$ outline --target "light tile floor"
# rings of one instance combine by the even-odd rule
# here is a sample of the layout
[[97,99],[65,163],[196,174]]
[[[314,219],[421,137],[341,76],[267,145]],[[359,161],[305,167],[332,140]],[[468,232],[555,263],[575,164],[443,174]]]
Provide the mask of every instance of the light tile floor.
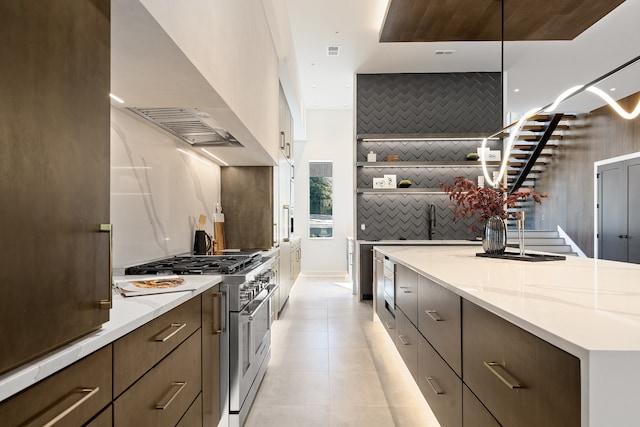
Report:
[[292,289],[290,298],[272,329],[272,356],[268,370],[244,427],[360,427],[440,427],[381,324],[373,321],[371,302],[359,303],[345,284],[329,279],[300,277]]

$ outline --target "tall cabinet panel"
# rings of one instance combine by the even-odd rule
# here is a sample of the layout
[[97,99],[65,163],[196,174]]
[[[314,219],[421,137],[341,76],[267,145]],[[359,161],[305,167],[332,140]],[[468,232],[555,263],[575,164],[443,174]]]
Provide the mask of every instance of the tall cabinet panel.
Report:
[[0,214],[0,256],[4,262],[0,274],[0,320],[3,344],[0,348],[0,374],[100,327],[109,318],[110,282],[110,241],[109,224],[110,52],[110,1],[61,0],[57,1],[1,1],[0,51],[4,63],[0,68],[0,190],[4,202]]

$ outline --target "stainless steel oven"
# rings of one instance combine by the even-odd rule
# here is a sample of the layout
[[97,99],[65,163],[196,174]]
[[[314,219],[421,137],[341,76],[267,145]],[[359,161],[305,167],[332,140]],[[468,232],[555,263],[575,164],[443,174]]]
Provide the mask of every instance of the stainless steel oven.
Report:
[[279,286],[274,283],[269,283],[240,311],[230,313],[229,337],[230,346],[230,415],[237,418],[237,425],[242,426],[266,371],[270,357],[271,339],[271,325],[273,314],[272,298]]

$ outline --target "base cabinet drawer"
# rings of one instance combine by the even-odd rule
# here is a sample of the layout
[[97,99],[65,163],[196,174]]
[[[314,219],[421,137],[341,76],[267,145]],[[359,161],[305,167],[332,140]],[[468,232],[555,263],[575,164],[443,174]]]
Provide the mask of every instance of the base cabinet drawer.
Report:
[[463,385],[463,426],[468,427],[470,426],[475,427],[501,427],[497,421],[468,388],[466,385]]
[[193,298],[186,302],[142,326],[114,342],[114,397],[118,396],[128,387],[200,327],[201,319],[201,311],[200,298]]
[[442,427],[462,427],[462,381],[433,348],[422,336],[418,333],[418,376],[417,383],[422,393]]
[[578,358],[567,353],[507,321],[464,299],[462,306],[463,381],[503,426],[537,427],[548,426],[579,427],[581,422],[580,379],[580,363]]
[[[176,426],[177,427],[186,427],[203,426],[203,398],[201,392]],[[210,424],[213,426],[217,426],[217,422],[216,424]]]
[[414,271],[401,264],[396,264],[395,283],[395,298],[396,308],[400,308],[411,322],[416,326],[418,323],[417,311],[418,305],[418,274]]
[[201,334],[198,330],[140,379],[116,400],[114,406],[114,425],[119,427],[164,426],[175,426],[201,391]]
[[404,362],[414,379],[414,381],[417,377],[418,344],[418,333],[415,327],[404,314],[401,310],[396,310],[396,347]]
[[112,349],[110,345],[93,353],[70,366],[13,397],[0,403],[0,425],[13,426],[34,426],[53,425],[56,419],[55,426],[76,426],[85,424],[111,402],[112,396]]
[[110,405],[102,411],[99,415],[86,425],[86,427],[113,427],[113,405]]
[[458,375],[462,376],[461,335],[461,298],[457,295],[422,275],[418,275],[418,329],[422,334],[455,371]]

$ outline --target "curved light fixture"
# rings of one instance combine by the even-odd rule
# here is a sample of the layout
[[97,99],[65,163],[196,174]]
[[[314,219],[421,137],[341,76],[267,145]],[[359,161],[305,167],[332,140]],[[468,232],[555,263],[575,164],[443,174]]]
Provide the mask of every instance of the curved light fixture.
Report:
[[[508,161],[513,145],[523,126],[525,121],[531,117],[541,112],[549,113],[554,111],[562,101],[579,91],[583,90],[584,86],[575,86],[565,91],[548,107],[543,110],[540,108],[533,109],[528,112],[518,121],[516,125],[510,132],[499,173],[495,182],[489,175],[486,163],[486,156],[482,155],[481,160],[483,173],[488,184],[493,187],[502,180],[507,167]],[[601,97],[606,102],[622,117],[629,120],[635,119],[640,113],[640,101],[633,111],[629,113],[625,110],[612,98],[606,93],[600,89],[594,86],[588,86],[585,90],[595,94]],[[481,145],[482,149],[481,152],[484,154],[488,138],[484,138]]]

